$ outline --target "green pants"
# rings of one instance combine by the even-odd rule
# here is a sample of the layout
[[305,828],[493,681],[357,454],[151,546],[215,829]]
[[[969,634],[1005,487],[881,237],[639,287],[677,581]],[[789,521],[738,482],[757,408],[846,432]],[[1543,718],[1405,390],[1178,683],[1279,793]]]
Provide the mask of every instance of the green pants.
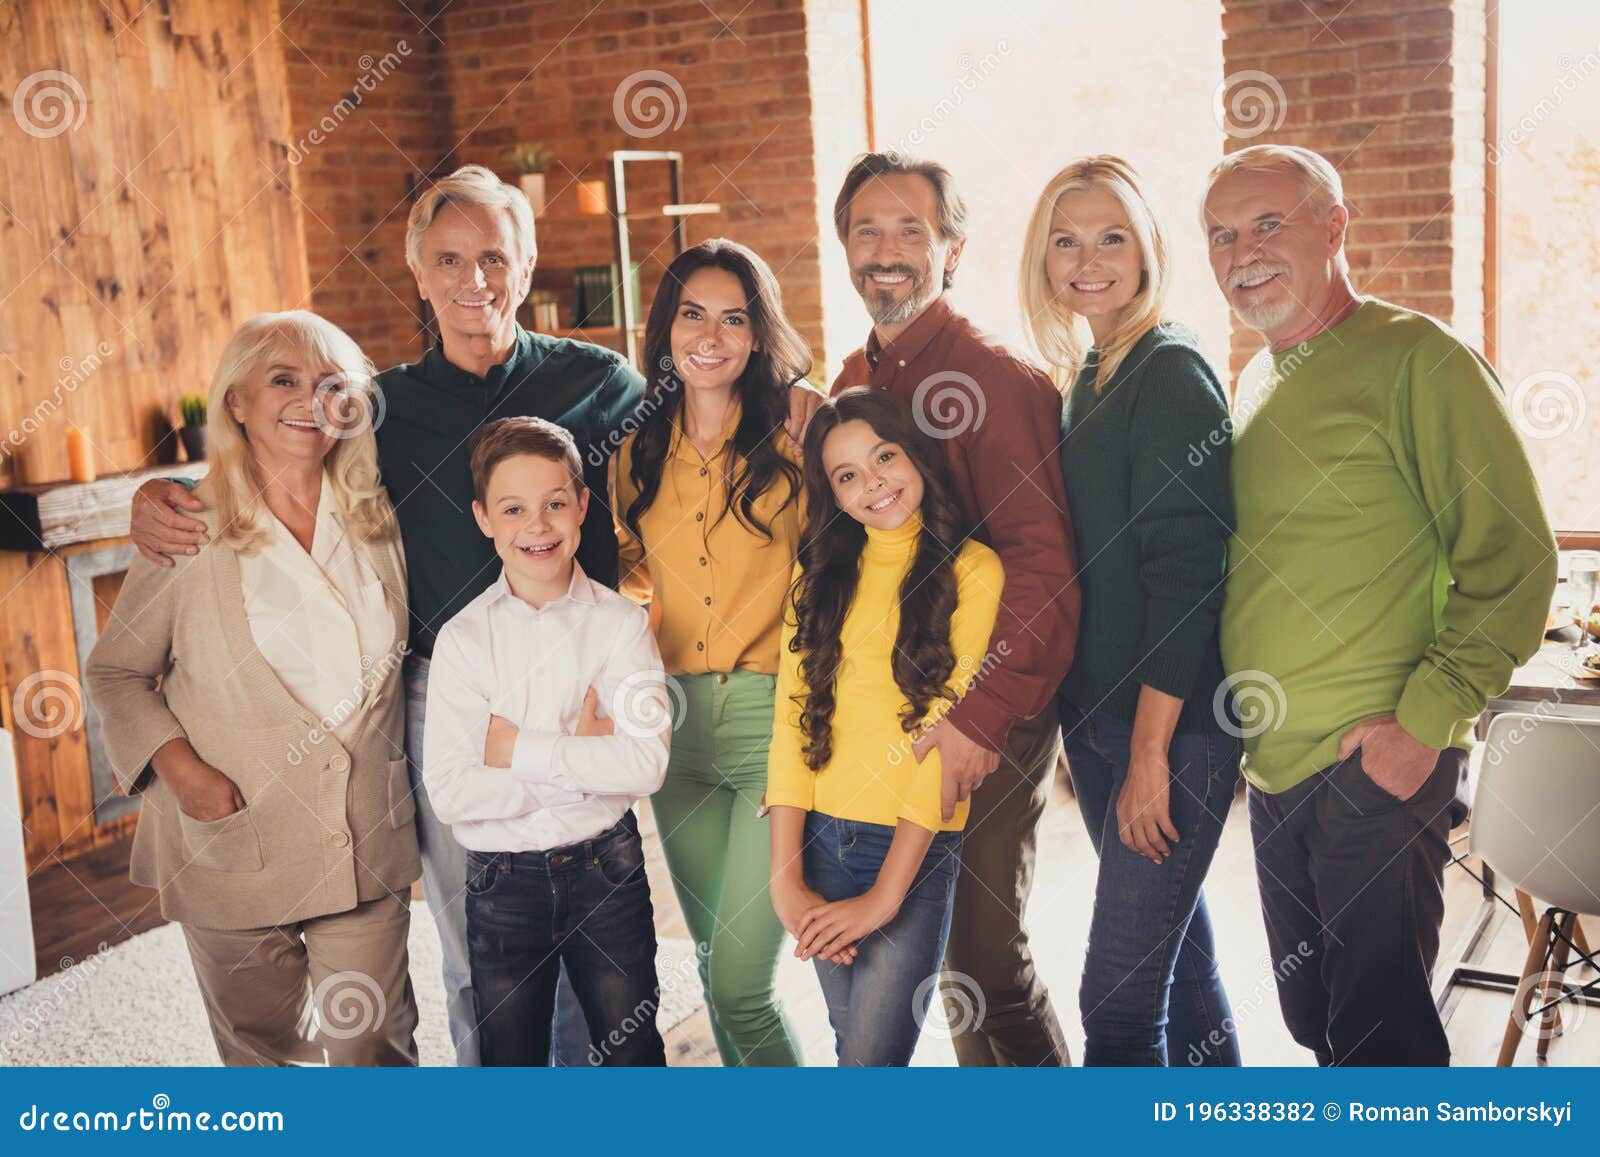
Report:
[[715,1038],[723,1064],[730,1066],[799,1066],[803,1061],[773,989],[776,967],[785,932],[774,911],[769,894],[769,824],[758,812],[766,784],[767,760],[774,716],[775,676],[740,669],[734,672],[674,677],[683,692],[684,715],[672,734],[670,761],[663,786],[651,800],[674,888],[695,944]]

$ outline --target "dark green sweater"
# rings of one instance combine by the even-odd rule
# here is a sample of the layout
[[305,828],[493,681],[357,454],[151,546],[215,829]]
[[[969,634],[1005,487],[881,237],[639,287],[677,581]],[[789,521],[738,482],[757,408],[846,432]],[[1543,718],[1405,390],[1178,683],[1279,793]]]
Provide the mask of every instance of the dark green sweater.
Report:
[[1231,428],[1225,392],[1188,330],[1162,323],[1141,338],[1097,397],[1094,386],[1095,355],[1077,379],[1064,404],[1061,459],[1076,541],[1083,609],[1075,660],[1060,690],[1060,700],[1086,712],[1103,711],[1132,726],[1141,684],[1186,700],[1177,726],[1180,731],[1221,731],[1212,702],[1224,678],[1218,643],[1218,622],[1233,517],[1229,483]]

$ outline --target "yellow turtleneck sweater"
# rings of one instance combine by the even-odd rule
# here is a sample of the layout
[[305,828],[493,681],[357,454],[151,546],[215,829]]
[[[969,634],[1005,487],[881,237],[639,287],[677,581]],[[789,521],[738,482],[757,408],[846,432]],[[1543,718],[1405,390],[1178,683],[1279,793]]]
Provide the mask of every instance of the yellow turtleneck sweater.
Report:
[[[767,804],[814,810],[841,819],[893,826],[902,818],[932,831],[962,829],[969,805],[962,801],[950,823],[941,819],[941,758],[935,749],[919,764],[912,753],[913,734],[902,730],[898,717],[907,700],[893,679],[891,657],[899,623],[898,591],[912,560],[922,523],[918,514],[891,532],[868,527],[857,591],[842,628],[843,651],[832,724],[833,752],[829,763],[813,773],[801,755],[805,740],[798,722],[805,689],[800,670],[800,656],[789,649],[796,628],[786,613],[779,653],[774,732],[769,759]],[[986,655],[1004,581],[1002,562],[992,549],[968,539],[954,563],[959,601],[951,621],[951,641],[957,662],[948,682],[960,698],[982,671],[1005,659],[1001,655]],[[931,703],[921,728],[932,726],[954,703],[942,698]]]

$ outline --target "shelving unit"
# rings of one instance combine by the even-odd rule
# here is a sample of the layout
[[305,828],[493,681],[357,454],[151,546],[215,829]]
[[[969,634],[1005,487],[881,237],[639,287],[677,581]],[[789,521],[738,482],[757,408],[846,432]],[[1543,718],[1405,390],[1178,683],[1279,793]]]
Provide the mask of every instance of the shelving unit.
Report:
[[[683,154],[677,151],[617,150],[607,155],[607,205],[612,221],[612,261],[619,283],[616,288],[617,325],[537,326],[527,314],[523,323],[553,336],[585,341],[618,351],[636,366],[645,328],[640,303],[633,291],[634,278],[623,273],[631,269],[633,244],[631,227],[643,222],[670,221],[673,257],[688,247],[687,218],[722,213],[720,202],[683,202]],[[634,209],[627,184],[627,165],[657,163],[669,165],[669,202]],[[568,211],[541,215],[540,226],[579,228],[599,215]],[[566,295],[564,285],[543,286]],[[526,302],[518,309],[529,309]]]
[[[677,151],[617,150],[610,153],[609,194],[613,226],[614,260],[618,275],[617,295],[620,333],[625,355],[631,363],[637,365],[641,326],[638,320],[638,304],[632,296],[630,223],[642,220],[671,220],[675,256],[688,248],[687,217],[720,214],[720,203],[684,203],[683,198],[683,154]],[[630,209],[625,178],[627,164],[664,163],[670,166],[670,201],[657,209],[637,212]]]

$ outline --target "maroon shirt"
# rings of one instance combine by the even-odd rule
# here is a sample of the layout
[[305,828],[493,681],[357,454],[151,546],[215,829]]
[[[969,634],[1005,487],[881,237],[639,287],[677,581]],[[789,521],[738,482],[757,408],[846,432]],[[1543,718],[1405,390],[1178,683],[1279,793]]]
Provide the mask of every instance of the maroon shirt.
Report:
[[[934,301],[886,348],[873,331],[865,347],[848,356],[831,392],[864,385],[885,388],[920,416],[923,430],[933,430],[944,447],[954,493],[964,515],[964,529],[997,552],[1005,567],[1005,583],[990,648],[995,659],[947,718],[971,740],[998,753],[1014,720],[1032,717],[1051,704],[1074,655],[1081,603],[1073,536],[1058,453],[1062,398],[1047,376],[955,312],[942,297]],[[996,648],[1003,639],[1009,650],[1002,656]]]

